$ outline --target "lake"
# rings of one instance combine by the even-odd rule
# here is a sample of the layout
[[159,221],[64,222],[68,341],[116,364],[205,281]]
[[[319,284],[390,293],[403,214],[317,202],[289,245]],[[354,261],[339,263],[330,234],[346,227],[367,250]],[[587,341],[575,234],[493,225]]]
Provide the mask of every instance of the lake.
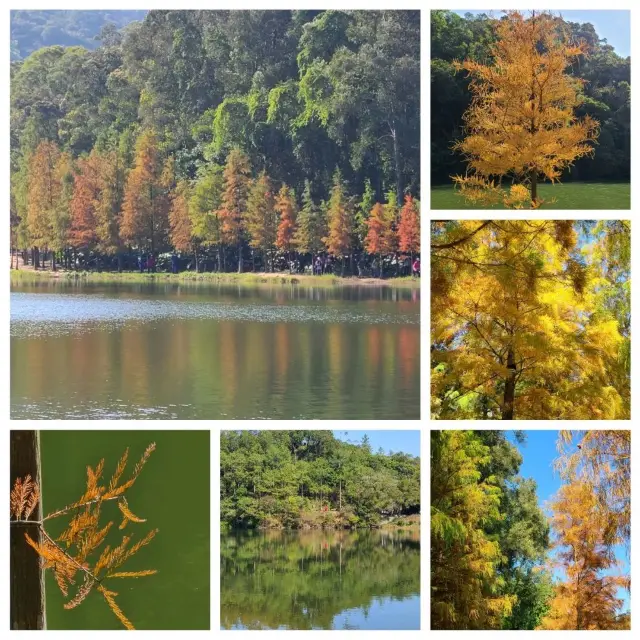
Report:
[[363,530],[354,532],[338,530],[235,532],[221,534],[221,629],[381,629],[392,630],[420,628],[420,534],[418,529],[404,530]]
[[420,298],[418,289],[363,286],[312,287],[293,285],[257,286],[79,282],[55,279],[11,284],[11,418],[16,419],[232,419],[270,418],[289,419],[418,419],[420,390],[419,342]]
[[[102,506],[101,525],[114,521],[105,543],[113,548],[121,542],[123,535],[134,535],[132,544],[156,527],[159,531],[152,541],[122,566],[122,571],[157,570],[158,574],[132,579],[113,579],[104,584],[119,595],[115,600],[137,629],[169,630],[210,629],[210,431],[120,431],[82,430],[66,431],[42,430],[41,437],[43,512],[47,514],[78,500],[85,490],[88,465],[94,467],[105,458],[104,485],[108,483],[122,454],[129,447],[129,461],[122,480],[127,479],[148,444],[155,441],[156,447],[135,483],[126,493],[129,507],[144,523],[129,523],[123,531],[118,529],[123,517],[114,501]],[[46,571],[46,613],[48,629],[124,629],[101,595],[94,591],[76,608],[66,611],[62,606],[75,594],[75,586],[71,589],[68,598],[64,599],[50,571]],[[69,523],[69,515],[47,521],[47,531],[57,537]]]

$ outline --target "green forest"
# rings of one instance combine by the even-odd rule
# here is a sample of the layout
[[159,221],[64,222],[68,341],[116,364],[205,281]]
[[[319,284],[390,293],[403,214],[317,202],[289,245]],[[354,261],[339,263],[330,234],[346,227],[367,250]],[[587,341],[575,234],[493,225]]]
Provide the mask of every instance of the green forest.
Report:
[[[183,260],[172,259],[171,269],[230,270],[304,270],[335,273],[340,263],[340,273],[407,275],[419,246],[419,109],[420,19],[418,11],[149,11],[142,20],[117,28],[133,16],[121,16],[120,22],[89,12],[12,13],[12,40],[18,44],[11,66],[11,240],[24,265],[90,269],[160,269],[159,256],[175,251]],[[83,46],[43,46],[55,40],[49,31],[64,28]],[[94,49],[87,42],[100,19],[106,20]]]
[[[599,122],[599,133],[594,157],[580,157],[571,168],[564,171],[561,181],[629,182],[631,146],[630,127],[630,57],[622,58],[606,40],[601,39],[592,24],[570,22],[557,16],[558,25],[566,27],[573,42],[584,41],[589,55],[581,55],[568,73],[584,80],[582,105],[575,111],[578,118],[588,116]],[[472,93],[469,89],[471,78],[454,67],[454,61],[468,60],[490,65],[489,49],[496,39],[492,18],[485,14],[467,14],[463,17],[451,11],[437,10],[431,12],[431,177],[433,185],[451,184],[451,176],[464,175],[466,166],[463,155],[452,150],[453,143],[463,138],[463,114],[471,105]]]
[[236,628],[239,620],[246,629],[333,629],[333,619],[344,610],[369,609],[382,594],[395,601],[411,598],[420,592],[420,548],[419,529],[410,532],[357,530],[353,531],[307,531],[296,533],[277,531],[256,532],[250,531],[224,536],[221,541],[221,625],[223,629]]
[[248,528],[350,528],[376,526],[392,520],[397,525],[409,524],[420,511],[420,459],[403,453],[386,454],[381,450],[373,453],[366,435],[358,446],[338,440],[331,431],[291,431],[230,431],[221,433],[220,474],[221,520],[223,527]]
[[[630,555],[630,431],[587,431],[533,432],[477,431],[432,431],[431,436],[431,629],[557,629],[570,630],[630,628],[630,617],[623,595],[630,592],[629,564],[621,559]],[[537,480],[522,477],[523,454],[519,450],[528,440],[535,441],[536,478],[548,484],[554,472],[561,481],[550,500],[539,504]],[[548,468],[543,461],[555,444],[558,452]]]

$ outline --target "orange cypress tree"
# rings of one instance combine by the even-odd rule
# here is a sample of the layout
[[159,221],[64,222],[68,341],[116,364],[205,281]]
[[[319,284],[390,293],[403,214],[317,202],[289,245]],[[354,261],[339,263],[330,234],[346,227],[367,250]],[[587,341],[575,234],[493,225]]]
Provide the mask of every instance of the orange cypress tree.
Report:
[[234,149],[229,153],[223,175],[224,179],[224,190],[222,198],[222,206],[218,213],[221,223],[224,242],[229,245],[236,245],[238,252],[238,270],[240,274],[243,270],[242,244],[244,236],[243,219],[246,209],[251,177],[251,171],[248,157],[240,149]]
[[382,255],[389,252],[390,249],[388,241],[388,232],[390,228],[390,222],[381,203],[376,203],[372,209],[366,222],[368,230],[365,240],[365,247],[368,253],[372,255]]
[[283,185],[280,190],[276,202],[275,207],[280,217],[280,221],[278,227],[276,241],[276,247],[282,251],[289,254],[289,261],[291,264],[291,252],[296,230],[297,209],[294,195],[287,185]]
[[252,247],[261,251],[264,257],[265,265],[269,262],[269,268],[273,271],[273,260],[269,261],[268,257],[275,245],[277,230],[277,214],[269,177],[263,172],[251,186],[247,201],[245,219],[245,226],[249,236],[249,243]]
[[399,248],[400,252],[410,254],[413,261],[413,253],[420,253],[420,218],[417,203],[409,194],[405,198],[405,202],[400,212],[400,218],[398,226],[398,232]]
[[153,131],[147,130],[140,135],[137,141],[133,168],[129,174],[125,189],[120,234],[124,242],[136,246],[140,249],[148,249],[153,253],[164,243],[168,229],[168,199],[166,185],[166,176],[162,176],[164,168],[161,159],[156,136]]
[[[484,206],[502,201],[508,208],[536,207],[541,205],[536,188],[541,176],[553,182],[559,179],[564,169],[572,164],[576,159],[593,153],[592,143],[598,136],[598,123],[588,116],[578,120],[575,111],[584,101],[581,91],[584,81],[566,73],[567,68],[588,52],[586,42],[573,43],[566,28],[549,13],[533,13],[528,19],[516,11],[509,11],[504,19],[494,22],[497,40],[491,48],[491,66],[468,60],[456,66],[466,71],[471,78],[472,104],[464,116],[468,136],[454,146],[466,157],[469,168],[468,176],[455,176],[454,181],[468,201]],[[504,176],[511,176],[517,183],[508,197],[502,190],[499,183]]]
[[101,173],[102,167],[97,153],[93,151],[88,157],[78,160],[78,173],[75,179],[73,193],[70,204],[71,220],[69,239],[71,246],[77,249],[89,249],[95,246],[98,238],[96,214],[102,179]]
[[43,250],[50,246],[53,240],[52,220],[55,214],[55,208],[61,193],[62,185],[56,170],[60,157],[60,151],[54,142],[46,140],[40,143],[31,157],[28,172],[27,219],[28,232],[32,246],[39,250]]
[[175,190],[171,198],[171,205],[169,213],[170,235],[171,243],[176,250],[182,252],[187,252],[193,250],[196,255],[196,266],[197,264],[197,254],[193,234],[193,228],[190,216],[189,205],[190,191],[188,181],[180,181],[177,185]]
[[629,585],[628,577],[611,574],[617,565],[613,546],[620,541],[617,532],[617,521],[609,517],[608,511],[602,509],[592,487],[586,482],[576,481],[562,486],[551,505],[553,511],[552,524],[557,552],[556,563],[564,574],[564,580],[555,586],[555,595],[551,602],[549,611],[542,621],[540,629],[565,630],[612,629],[618,624],[617,612],[623,601],[617,597],[618,589]]
[[346,196],[344,186],[342,182],[340,171],[336,170],[333,180],[333,185],[327,210],[328,234],[323,240],[329,254],[337,258],[342,258],[342,274],[344,274],[344,257],[350,253],[354,221],[354,217],[351,205]]

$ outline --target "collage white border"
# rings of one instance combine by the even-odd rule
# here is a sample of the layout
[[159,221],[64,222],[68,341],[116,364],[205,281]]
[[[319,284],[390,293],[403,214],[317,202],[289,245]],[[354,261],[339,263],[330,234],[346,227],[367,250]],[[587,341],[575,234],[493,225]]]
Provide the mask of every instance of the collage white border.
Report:
[[[430,45],[429,10],[445,8],[442,2],[403,1],[398,2],[321,0],[314,2],[296,0],[261,2],[238,0],[232,2],[191,0],[182,4],[174,0],[139,1],[126,3],[103,0],[99,2],[80,2],[76,0],[45,1],[39,0],[22,7],[11,1],[0,16],[6,55],[10,39],[9,9],[216,9],[421,9],[421,130],[422,246],[427,248],[429,241],[429,219],[434,218],[483,218],[489,215],[461,210],[431,212],[429,208],[430,162]],[[254,420],[216,421],[160,420],[151,422],[123,421],[61,421],[22,421],[14,423],[9,422],[9,367],[0,368],[2,384],[2,414],[10,428],[144,430],[211,429],[211,631],[191,631],[188,635],[201,636],[222,633],[232,639],[280,635],[281,631],[220,631],[219,592],[219,431],[225,429],[247,429],[256,427]],[[401,421],[397,426],[393,421],[306,421],[301,425],[324,429],[420,429],[422,468],[421,500],[423,505],[429,505],[429,428],[469,428],[469,422],[429,421],[429,267],[424,267],[421,301],[421,420]],[[557,10],[614,9],[631,10],[631,33],[638,33],[640,6],[634,9],[634,3],[609,0],[600,3],[592,1],[529,3],[515,0],[498,7],[495,2],[469,1],[458,3],[460,9],[480,9],[497,13],[505,7],[527,10],[532,8]],[[438,637],[449,632],[429,630],[429,549],[428,516],[422,525],[421,565],[421,631],[401,631],[403,638],[419,638],[426,634]],[[2,174],[3,202],[9,202],[9,66],[7,57],[1,72],[5,95],[2,105],[5,139]],[[632,218],[631,212],[601,211],[578,212],[572,211],[554,211],[552,216],[543,217],[569,219]],[[318,631],[314,633],[352,639],[363,636],[388,637],[398,632],[376,631]],[[1,629],[9,630],[9,571],[0,583],[0,600],[3,604]],[[631,428],[631,422],[593,422],[585,420],[567,423],[573,428]],[[5,363],[9,358],[9,287],[4,287],[1,298],[7,330],[4,342]],[[634,88],[639,78],[638,65],[632,65],[632,136],[636,130],[639,120]],[[0,527],[1,566],[8,567],[9,527]],[[632,278],[632,334],[638,325],[637,289]],[[542,421],[520,421],[517,427],[523,429],[550,429],[552,424]],[[637,381],[632,378],[632,415],[637,418],[640,405]],[[117,631],[84,631],[81,637],[113,638],[121,636]],[[2,440],[1,457],[6,474],[9,468],[8,432]],[[294,422],[265,422],[260,425],[261,429],[294,428]],[[640,628],[635,616],[640,616],[634,589],[631,591],[632,626]],[[632,224],[632,259],[639,247],[637,238],[639,222]],[[632,367],[634,371],[640,350],[637,340],[632,340]],[[639,184],[640,166],[635,160],[632,164],[632,184]],[[177,639],[184,632],[176,631],[145,632]],[[640,458],[638,438],[632,436],[632,459]],[[307,632],[293,630],[285,632],[288,638],[304,638]],[[0,229],[5,245],[9,245],[8,225],[2,224]],[[67,638],[69,631],[48,631],[46,636]],[[640,518],[632,516],[632,541],[638,538],[635,534]],[[632,543],[631,560],[632,576],[640,577],[634,558]],[[632,498],[632,514],[637,513],[639,500],[635,489]],[[487,637],[495,631],[473,631],[473,638]],[[639,147],[636,134],[632,141],[633,159],[638,155]],[[490,212],[492,217],[501,220],[512,216]],[[503,631],[501,635],[530,633]],[[456,636],[467,635],[470,631],[457,631]],[[618,631],[599,634],[625,634]]]

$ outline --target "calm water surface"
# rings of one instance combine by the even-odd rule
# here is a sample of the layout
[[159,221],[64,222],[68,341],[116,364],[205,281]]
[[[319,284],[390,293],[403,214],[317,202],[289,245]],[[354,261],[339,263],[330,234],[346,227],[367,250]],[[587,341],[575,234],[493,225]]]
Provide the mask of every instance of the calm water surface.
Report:
[[[114,502],[103,504],[100,524],[114,523],[105,542],[113,547],[120,543],[124,534],[133,536],[135,542],[156,527],[159,531],[153,540],[122,566],[123,571],[156,569],[158,574],[134,579],[112,579],[110,589],[118,593],[117,602],[137,629],[210,629],[210,431],[77,431],[42,430],[41,437],[43,508],[45,515],[78,500],[86,488],[86,465],[94,467],[105,458],[105,485],[109,481],[122,454],[129,447],[129,461],[124,480],[149,444],[156,441],[156,448],[133,486],[126,493],[130,509],[146,523],[130,524],[123,530],[118,530],[123,517]],[[68,599],[62,596],[51,572],[46,572],[46,612],[48,629],[124,629],[98,592],[93,592],[76,608],[67,611],[62,607],[75,593],[72,588]],[[48,532],[57,537],[69,523],[68,516],[48,520]]]
[[378,629],[395,630],[420,628],[420,530],[401,531],[312,531],[292,532],[274,531],[221,533],[221,629]]
[[102,419],[137,418],[227,419],[232,418],[419,419],[419,291],[384,287],[349,287],[315,288],[277,285],[264,287],[159,284],[81,284],[45,281],[11,286],[11,417],[15,419],[90,418]]

